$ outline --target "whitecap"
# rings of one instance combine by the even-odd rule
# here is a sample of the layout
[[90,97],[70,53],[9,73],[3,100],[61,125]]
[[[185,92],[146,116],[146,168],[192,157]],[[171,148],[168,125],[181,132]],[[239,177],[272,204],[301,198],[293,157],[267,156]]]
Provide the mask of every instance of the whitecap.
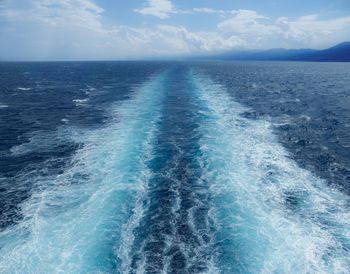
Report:
[[74,99],[73,102],[78,103],[85,103],[89,101],[89,98],[84,98],[86,99]]
[[[211,190],[215,206],[211,213],[217,227],[215,248],[212,253],[216,254],[215,265],[224,273],[348,273],[350,268],[350,229],[349,197],[336,189],[331,188],[322,180],[304,169],[300,168],[278,141],[273,132],[271,123],[263,120],[251,120],[242,118],[240,114],[248,109],[231,99],[224,88],[201,74],[193,73],[192,78],[196,86],[196,93],[202,102],[202,106],[205,111],[200,128],[202,133],[201,143],[203,164],[203,179],[211,183]],[[236,127],[243,120],[246,127]]]
[[35,152],[41,153],[45,153],[54,151],[60,146],[64,146],[69,140],[72,133],[70,129],[66,127],[62,127],[55,131],[37,131],[30,133],[30,135],[27,142],[14,146],[10,150],[13,156],[19,156]]
[[311,119],[311,117],[307,115],[300,115],[300,119],[301,119],[305,120],[309,122]]
[[28,91],[32,89],[32,88],[21,87],[17,87],[16,89],[22,91]]
[[[76,153],[69,168],[64,173],[53,178],[47,177],[39,178],[33,183],[38,186],[29,199],[20,206],[24,219],[16,225],[0,232],[0,273],[107,273],[115,271],[120,261],[127,258],[118,258],[116,253],[120,246],[130,240],[122,232],[130,216],[145,188],[149,174],[143,161],[152,156],[151,152],[153,139],[157,130],[157,122],[161,113],[162,89],[163,73],[132,94],[130,99],[116,104],[108,111],[113,118],[109,124],[101,128],[92,130],[63,127],[66,131],[64,135],[71,140],[85,144]],[[49,141],[50,138],[43,138],[44,134],[36,134],[29,143],[14,150],[14,153],[22,153],[42,142]],[[58,130],[55,136],[63,136]],[[126,249],[125,257],[129,255]],[[134,217],[136,223],[138,218]]]
[[85,106],[86,104],[89,100],[89,98],[85,98],[83,99],[76,99],[72,100],[75,104],[77,106]]

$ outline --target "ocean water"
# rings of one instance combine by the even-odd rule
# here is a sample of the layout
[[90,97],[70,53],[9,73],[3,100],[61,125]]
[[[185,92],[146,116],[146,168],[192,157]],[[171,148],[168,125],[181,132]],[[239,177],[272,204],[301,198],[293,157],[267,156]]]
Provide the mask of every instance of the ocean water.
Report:
[[239,62],[60,62],[56,63],[0,63],[0,273],[318,273],[350,273],[350,64],[331,63]]

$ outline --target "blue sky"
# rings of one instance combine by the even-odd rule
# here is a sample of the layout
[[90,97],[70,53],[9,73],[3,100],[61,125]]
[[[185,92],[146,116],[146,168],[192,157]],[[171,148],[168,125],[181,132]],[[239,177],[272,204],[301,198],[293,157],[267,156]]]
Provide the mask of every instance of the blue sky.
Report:
[[50,0],[0,0],[0,60],[104,60],[172,57],[200,54],[209,54],[242,49],[261,49],[281,47],[290,48],[325,48],[340,42],[350,40],[350,0],[211,0]]

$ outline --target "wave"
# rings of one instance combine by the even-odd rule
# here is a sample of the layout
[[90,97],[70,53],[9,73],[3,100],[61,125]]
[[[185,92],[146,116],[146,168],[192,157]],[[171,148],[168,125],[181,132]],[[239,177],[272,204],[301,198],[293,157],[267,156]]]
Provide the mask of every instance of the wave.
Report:
[[[134,93],[130,99],[114,106],[110,111],[110,115],[115,118],[107,127],[91,130],[85,130],[69,127],[70,132],[66,132],[65,137],[84,144],[77,152],[72,162],[71,167],[62,174],[53,178],[37,178],[37,188],[32,194],[29,200],[22,204],[21,209],[24,218],[17,225],[10,227],[0,233],[0,273],[51,273],[64,272],[68,273],[107,272],[112,272],[119,268],[120,260],[115,253],[121,243],[120,238],[124,225],[136,209],[135,204],[144,190],[149,174],[144,165],[144,161],[152,156],[152,142],[157,130],[157,122],[161,114],[162,83],[166,78],[166,74],[160,74]],[[22,154],[28,149],[24,147],[15,151]]]
[[201,170],[199,161],[198,130],[199,124],[197,99],[193,94],[187,78],[187,70],[178,67],[171,70],[171,76],[164,87],[166,94],[163,105],[163,116],[159,123],[159,133],[156,139],[156,146],[154,152],[154,158],[146,163],[152,174],[147,185],[147,189],[139,203],[143,213],[131,219],[125,230],[125,239],[129,239],[120,252],[125,258],[121,273],[202,273],[207,270],[213,270],[210,253],[212,241],[213,227],[208,215],[210,208],[210,196],[207,183],[199,180]]
[[213,251],[215,263],[222,273],[348,273],[350,268],[350,236],[348,230],[350,226],[349,198],[338,190],[328,187],[325,182],[297,166],[272,133],[272,125],[266,121],[245,119],[241,114],[248,110],[232,100],[223,87],[213,82],[205,76],[193,71],[192,78],[196,92],[202,103],[201,124],[202,137],[200,141],[203,157],[203,168],[202,179],[210,183],[214,206],[211,214],[217,226]]
[[[11,149],[13,156],[21,156],[35,151],[51,153],[63,144],[70,142],[82,144],[63,173],[58,175],[33,178],[35,186],[30,198],[21,205],[22,220],[0,232],[0,273],[54,273],[58,272],[77,273],[141,273],[146,272],[209,273],[348,273],[350,269],[350,228],[349,197],[308,171],[299,167],[273,134],[273,124],[268,120],[258,119],[250,110],[235,102],[226,89],[195,69],[188,71],[181,67],[157,75],[136,90],[125,100],[115,104],[107,111],[111,118],[106,126],[93,129],[72,127],[67,121],[54,132],[37,131],[27,142]],[[283,117],[279,124],[290,123],[289,117]]]
[[54,131],[45,131],[43,130],[31,132],[27,142],[11,147],[10,151],[13,156],[20,156],[31,153],[50,153],[57,151],[62,147],[68,142],[72,142],[71,135],[75,133],[72,132],[72,128],[66,127],[59,127],[56,132]]
[[74,99],[73,102],[74,102],[76,106],[82,106],[86,105],[86,104],[89,100],[89,98],[84,98],[86,99]]

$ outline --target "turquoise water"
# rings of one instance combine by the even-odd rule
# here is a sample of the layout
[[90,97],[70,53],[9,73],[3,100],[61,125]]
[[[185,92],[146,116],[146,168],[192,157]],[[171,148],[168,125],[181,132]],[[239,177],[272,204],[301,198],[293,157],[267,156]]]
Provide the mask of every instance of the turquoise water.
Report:
[[[66,118],[52,130],[33,131],[27,142],[10,147],[11,157],[25,158],[37,152],[53,155],[63,161],[50,167],[51,158],[39,161],[36,167],[45,171],[40,172],[27,169],[20,170],[16,178],[19,185],[30,189],[27,196],[18,204],[16,221],[4,226],[0,233],[0,272],[5,273],[348,273],[350,269],[350,227],[349,198],[345,192],[328,184],[327,180],[298,165],[291,153],[281,144],[270,120],[261,118],[251,119],[243,115],[251,110],[234,99],[225,87],[196,66],[184,66],[178,64],[154,69],[143,81],[133,85],[124,97],[116,99],[95,99],[113,93],[113,88],[104,87],[98,96],[89,86],[84,97],[74,98],[75,107],[95,111],[96,104],[102,106],[107,119],[96,121],[94,125],[82,126]],[[67,155],[56,154],[59,148],[68,144],[79,144]],[[59,167],[59,172],[49,171]]]

